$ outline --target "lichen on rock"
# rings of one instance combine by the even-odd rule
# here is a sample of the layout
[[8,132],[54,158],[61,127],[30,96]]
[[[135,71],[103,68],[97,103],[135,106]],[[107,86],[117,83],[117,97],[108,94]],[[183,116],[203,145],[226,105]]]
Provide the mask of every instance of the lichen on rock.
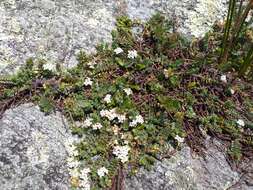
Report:
[[131,18],[140,19],[148,19],[158,11],[173,19],[178,27],[178,31],[186,35],[199,37],[204,35],[215,21],[223,18],[225,14],[225,6],[226,0],[174,0],[170,1],[158,0],[133,0],[127,1],[123,0],[117,1],[116,0],[74,1],[63,0],[59,1],[47,0],[34,1],[30,0],[24,1],[16,1],[2,0],[0,4],[0,73],[4,74],[13,73],[30,57],[46,60],[51,68],[55,68],[55,64],[57,63],[66,67],[71,67],[77,64],[76,55],[82,49],[88,52],[93,52],[96,44],[102,41],[107,42],[111,42],[111,37],[110,33],[114,26],[116,17],[123,14],[128,14]]
[[6,111],[3,117],[0,121],[0,177],[1,189],[9,190],[14,189],[60,189],[65,190],[69,189],[69,185],[67,168],[65,167],[67,154],[63,143],[69,138],[72,138],[66,125],[66,120],[59,113],[46,116],[39,110],[38,106],[34,106],[33,104],[25,104],[16,108]]

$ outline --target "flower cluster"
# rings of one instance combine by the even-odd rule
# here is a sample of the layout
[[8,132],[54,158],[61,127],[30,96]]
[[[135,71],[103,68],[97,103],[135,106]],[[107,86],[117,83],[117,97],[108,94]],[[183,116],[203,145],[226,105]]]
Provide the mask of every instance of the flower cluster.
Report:
[[164,73],[165,78],[168,79],[169,77],[169,70],[168,69],[164,69],[163,73]]
[[[137,58],[138,54],[136,50],[129,50],[128,53],[127,57],[130,59],[134,59]],[[114,53],[117,55],[123,53],[123,49],[119,47],[115,49],[114,48]]]
[[101,123],[97,123],[93,124],[93,119],[89,117],[87,118],[86,118],[81,126],[86,127],[84,128],[91,127],[92,127],[93,130],[98,130],[102,128],[103,127]]
[[136,50],[131,50],[129,51],[128,52],[128,58],[133,59],[137,57],[138,55]]
[[128,154],[130,150],[130,147],[126,145],[122,146],[115,146],[113,150],[113,154],[123,163],[124,163],[128,161]]
[[109,94],[107,94],[104,98],[103,100],[108,104],[109,103],[111,103],[111,95]]
[[90,127],[92,124],[93,119],[91,118],[86,118],[83,123],[83,126],[86,127]]
[[103,167],[102,167],[98,169],[97,172],[97,173],[99,177],[103,177],[109,173],[107,172],[109,172],[107,168]]
[[237,122],[238,125],[242,127],[246,126],[245,125],[245,124],[244,120],[240,119],[238,119]]
[[114,109],[108,110],[101,110],[100,113],[101,117],[105,117],[109,119],[111,121],[117,118],[119,123],[123,123],[126,119],[126,116],[123,114],[121,114],[117,113],[115,107]]
[[83,190],[90,190],[90,185],[88,177],[89,172],[90,174],[90,170],[89,168],[85,168],[81,171],[80,178],[80,182],[79,186],[82,187]]
[[180,143],[183,143],[184,142],[184,138],[180,137],[181,136],[176,135],[175,139]]
[[87,77],[84,82],[84,85],[87,86],[92,86],[93,82],[91,79],[92,78]]
[[220,78],[221,81],[225,83],[227,83],[227,79],[226,75],[222,75]]
[[142,116],[141,115],[137,115],[134,120],[129,123],[130,126],[133,127],[137,125],[138,124],[143,124],[144,122],[144,120]]
[[124,91],[126,94],[127,96],[128,94],[128,96],[133,94],[133,92],[131,88],[125,88]]
[[102,128],[103,127],[102,124],[98,123],[96,123],[92,125],[93,130],[98,130]]
[[87,64],[90,69],[94,69],[96,67],[94,66],[98,64],[94,61],[88,63]]
[[75,139],[73,138],[69,138],[69,140],[68,138],[64,144],[68,154],[71,156],[77,156],[78,155],[78,151],[76,149],[74,145]]
[[114,53],[118,55],[119,54],[123,53],[123,52],[122,48],[119,47],[115,49],[114,52]]
[[69,156],[67,159],[67,165],[69,169],[70,172],[74,169],[78,167],[80,163],[78,163],[80,162],[76,160],[74,156]]

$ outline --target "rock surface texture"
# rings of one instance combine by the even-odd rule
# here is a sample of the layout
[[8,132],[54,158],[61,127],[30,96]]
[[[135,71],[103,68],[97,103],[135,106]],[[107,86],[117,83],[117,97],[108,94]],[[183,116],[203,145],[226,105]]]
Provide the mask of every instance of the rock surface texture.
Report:
[[31,104],[25,104],[14,109],[8,110],[0,121],[0,182],[1,186],[0,189],[5,190],[65,190],[70,189],[68,185],[68,177],[66,165],[66,158],[67,154],[65,150],[64,142],[71,137],[65,124],[65,121],[59,113],[46,116],[40,111],[38,107]]
[[[218,19],[224,18],[226,0],[93,0],[0,0],[0,76],[5,74],[12,73],[30,57],[48,60],[48,67],[54,68],[56,63],[69,67],[76,64],[75,56],[81,49],[91,52],[97,43],[102,41],[111,42],[110,32],[114,27],[115,20],[118,15],[127,14],[133,18],[147,19],[158,10],[174,19],[178,26],[178,31],[186,35],[199,37],[209,30],[212,24]],[[38,107],[31,104],[25,104],[7,111],[0,120],[0,189],[7,190],[69,190],[67,169],[65,165],[67,155],[64,145],[65,140],[71,137],[65,119],[58,113],[45,116]],[[206,159],[192,156],[188,147],[186,146],[172,157],[161,162],[157,162],[151,171],[141,170],[137,176],[127,178],[125,185],[125,190],[201,190],[226,189],[242,179],[241,173],[232,171],[223,154],[218,148],[219,144],[213,143],[207,151]],[[253,189],[252,176],[247,176],[241,185],[229,189],[236,189],[249,190]]]
[[101,41],[110,42],[111,38],[110,32],[114,27],[116,17],[120,15],[126,14],[133,18],[146,19],[158,11],[173,19],[177,23],[179,31],[187,35],[197,36],[203,36],[210,28],[215,21],[221,19],[225,14],[224,8],[226,9],[225,2],[228,0],[0,0],[0,73],[5,74],[14,72],[18,67],[24,63],[27,58],[32,57],[47,60],[50,68],[54,69],[56,63],[69,67],[76,65],[76,54],[82,49],[90,52],[93,51],[96,44]]
[[[147,171],[143,169],[134,177],[127,178],[125,185],[126,189],[133,190],[205,190],[228,190],[226,189],[235,190],[240,189],[245,190],[249,190],[253,189],[253,186],[244,185],[253,180],[248,178],[253,176],[249,176],[242,178],[240,174],[232,170],[227,161],[226,160],[225,150],[218,150],[222,147],[221,144],[215,141],[208,140],[206,154],[205,158],[192,155],[190,148],[185,146],[182,150],[178,152],[169,159],[166,159],[161,162],[157,162],[151,171]],[[248,165],[252,171],[253,167]],[[250,164],[252,165],[253,163],[251,160]]]

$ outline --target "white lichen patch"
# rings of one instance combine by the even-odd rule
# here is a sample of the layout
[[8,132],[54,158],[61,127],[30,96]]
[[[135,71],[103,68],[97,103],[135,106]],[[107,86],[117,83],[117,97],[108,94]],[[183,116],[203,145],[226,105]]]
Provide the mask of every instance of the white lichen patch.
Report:
[[31,137],[32,141],[32,145],[27,148],[27,150],[26,154],[29,160],[32,165],[43,164],[43,163],[46,164],[49,160],[49,149],[46,145],[45,143],[46,139],[46,136],[40,132],[34,132],[36,131],[32,132]]
[[187,18],[184,24],[186,28],[182,28],[181,31],[185,33],[189,33],[194,36],[197,37],[203,37],[205,33],[209,31],[214,22],[217,21],[223,20],[224,16],[225,16],[227,11],[227,7],[225,6],[226,2],[226,0],[197,0],[196,5],[196,6],[193,10],[186,12],[188,20]]
[[178,24],[178,30],[184,34],[191,35],[198,37],[203,36],[211,27],[214,22],[221,19],[225,16],[226,0],[173,0],[169,1],[159,0],[130,0],[126,2],[122,1],[76,1],[74,2],[65,0],[59,1],[48,0],[38,1],[29,0],[25,1],[26,6],[23,6],[24,2],[11,0],[2,0],[0,4],[0,48],[5,48],[12,47],[8,54],[0,54],[0,62],[4,62],[5,64],[0,63],[0,72],[5,73],[14,73],[13,69],[25,63],[26,59],[30,57],[35,58],[44,59],[51,63],[59,63],[66,67],[70,68],[77,64],[76,57],[76,52],[82,49],[90,53],[95,51],[96,44],[102,41],[107,42],[111,42],[111,31],[114,27],[114,25],[118,11],[128,15],[132,18],[148,19],[158,11],[169,17],[175,16],[175,20]]
[[180,32],[189,36],[202,37],[205,33],[209,31],[214,22],[218,20],[222,20],[226,14],[227,4],[227,0],[172,0],[168,1],[158,0],[144,0],[140,1],[132,0],[128,0],[128,13],[132,19],[133,18],[147,19],[151,16],[158,11],[164,14],[169,17],[172,17],[179,31]]

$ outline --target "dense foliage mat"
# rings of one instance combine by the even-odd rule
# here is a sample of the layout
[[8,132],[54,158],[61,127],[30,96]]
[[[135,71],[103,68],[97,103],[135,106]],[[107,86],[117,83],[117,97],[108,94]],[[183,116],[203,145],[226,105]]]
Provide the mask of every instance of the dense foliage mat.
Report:
[[[172,23],[158,13],[145,23],[133,21],[126,17],[117,18],[117,28],[112,33],[113,40],[112,44],[102,44],[97,47],[97,53],[88,56],[82,51],[78,56],[78,66],[67,70],[62,70],[58,66],[56,72],[46,69],[44,60],[34,61],[30,59],[18,73],[3,80],[0,86],[0,116],[6,109],[27,101],[32,101],[40,106],[41,110],[48,114],[57,110],[63,112],[68,119],[73,133],[78,136],[79,140],[66,139],[66,147],[69,153],[69,157],[67,161],[73,188],[81,187],[85,189],[121,188],[124,169],[134,174],[141,165],[149,169],[154,162],[170,156],[171,150],[180,149],[180,144],[185,141],[193,150],[204,156],[205,140],[207,135],[221,139],[227,147],[229,157],[236,163],[245,157],[253,157],[253,86],[251,82],[237,76],[232,70],[228,73],[224,74],[217,69],[217,65],[222,36],[222,26],[215,25],[213,32],[207,34],[203,39],[190,41],[172,31]],[[235,57],[235,62],[239,59]]]

